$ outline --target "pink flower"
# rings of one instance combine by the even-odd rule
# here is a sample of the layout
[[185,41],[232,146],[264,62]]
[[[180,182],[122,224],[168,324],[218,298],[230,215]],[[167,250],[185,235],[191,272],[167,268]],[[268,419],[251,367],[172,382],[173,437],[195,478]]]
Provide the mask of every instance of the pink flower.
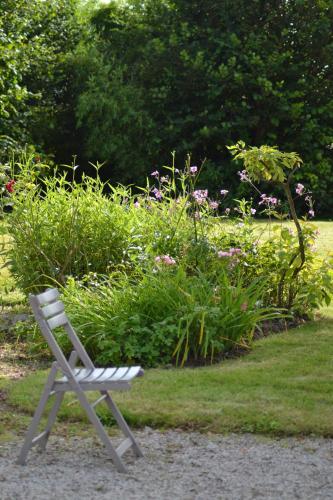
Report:
[[261,196],[261,200],[259,203],[259,205],[265,204],[268,206],[272,205],[276,205],[280,202],[279,201],[276,197],[267,197],[266,194],[262,194]]
[[218,251],[217,254],[219,258],[231,257],[230,256],[232,255],[228,252],[224,251]]
[[248,304],[249,303],[245,302],[241,304],[240,308],[242,311],[246,311],[248,308]]
[[192,175],[196,175],[198,169],[197,166],[191,166],[190,169],[190,174]]
[[163,256],[159,256],[155,257],[155,262],[158,263],[162,263],[169,266],[173,265],[177,264],[176,263],[175,259],[174,259],[168,255],[161,255]]
[[150,174],[152,177],[158,178],[159,176],[159,172],[157,170],[153,172]]
[[231,255],[236,255],[242,253],[242,250],[239,248],[230,248],[229,251]]
[[308,215],[311,217],[314,217],[315,214],[313,209],[311,209],[308,211]]
[[165,255],[164,258],[164,263],[167,265],[175,265],[176,263],[175,259],[174,259],[168,255]]
[[140,204],[137,200],[134,204],[135,209],[136,208],[140,207]]
[[152,191],[156,199],[158,199],[158,200],[162,198],[162,194],[157,188],[153,188],[155,189],[152,189]]
[[193,197],[198,204],[201,205],[206,201],[208,194],[208,190],[195,190],[192,194]]
[[247,182],[249,180],[247,171],[245,170],[241,171],[239,171],[238,174],[240,176],[240,180],[243,182]]
[[222,189],[220,192],[221,195],[224,196],[228,194],[230,192],[228,190]]
[[303,193],[304,189],[304,185],[303,185],[300,183],[298,183],[295,190],[297,192],[295,193],[301,196]]
[[211,209],[212,208],[214,210],[218,209],[219,203],[215,201],[210,201],[209,205]]

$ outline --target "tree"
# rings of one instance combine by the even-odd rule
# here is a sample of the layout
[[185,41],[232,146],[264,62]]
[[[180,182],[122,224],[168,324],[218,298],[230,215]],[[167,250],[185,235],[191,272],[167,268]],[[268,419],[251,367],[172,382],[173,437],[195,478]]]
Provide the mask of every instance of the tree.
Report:
[[[278,146],[287,151],[297,150],[304,159],[303,179],[308,181],[319,198],[318,205],[327,210],[333,205],[324,195],[332,189],[333,165],[331,153],[326,146],[333,141],[333,0],[327,0],[246,0],[147,0],[111,4],[96,11],[91,19],[96,33],[96,47],[102,61],[87,81],[79,101],[77,114],[86,142],[86,154],[117,165],[117,177],[135,180],[156,165],[166,162],[173,148],[182,156],[189,152],[198,160],[207,157],[208,172],[212,187],[221,181],[230,183],[233,170],[225,146],[241,138],[255,145],[265,143]],[[102,98],[98,99],[97,80]]]
[[57,121],[66,106],[66,93],[70,76],[69,69],[66,63],[68,57],[73,51],[79,41],[79,28],[75,16],[75,0],[56,0],[49,2],[38,0],[34,2],[27,0],[2,0],[0,10],[0,135],[8,136],[22,144],[26,142],[32,142],[44,145],[48,143],[48,138],[57,126]]

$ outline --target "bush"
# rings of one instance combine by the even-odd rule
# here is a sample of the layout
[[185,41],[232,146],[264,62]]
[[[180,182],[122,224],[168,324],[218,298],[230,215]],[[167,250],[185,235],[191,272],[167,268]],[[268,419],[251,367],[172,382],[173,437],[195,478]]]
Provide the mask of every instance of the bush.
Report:
[[[291,173],[302,163],[296,153],[283,153],[272,147],[246,148],[244,143],[238,143],[232,150],[236,157],[243,159],[246,167],[240,177],[258,190],[253,181],[275,182],[286,194],[288,210],[295,225],[295,230],[285,227],[285,205],[276,198],[262,193],[257,210],[249,201],[239,200],[231,217],[225,204],[229,191],[222,189],[219,200],[209,198],[208,190],[196,188],[200,170],[188,159],[184,169],[179,171],[174,164],[166,169],[166,174],[155,171],[140,194],[133,195],[130,188],[112,186],[83,176],[81,183],[66,180],[65,176],[44,180],[43,187],[24,183],[24,175],[18,177],[17,192],[11,193],[15,208],[9,216],[9,230],[14,242],[11,250],[12,268],[20,285],[28,291],[58,282],[64,286],[63,294],[73,320],[93,358],[100,364],[138,362],[151,366],[175,360],[178,364],[212,361],[236,346],[249,346],[255,328],[265,319],[284,316],[297,318],[310,317],[323,302],[329,303],[333,287],[332,259],[322,262],[313,251],[316,235],[315,226],[307,220],[299,221],[295,210]],[[269,217],[268,230],[260,233],[253,221],[256,210]],[[308,217],[313,216],[313,201],[302,184],[296,184],[296,196],[304,196],[309,206]],[[272,224],[272,217],[280,219],[280,225]]]
[[97,179],[83,178],[82,184],[68,182],[64,176],[45,179],[43,187],[31,184],[30,188],[15,195],[15,208],[9,217],[8,229],[14,243],[10,251],[11,269],[20,287],[27,291],[39,290],[48,284],[57,282],[64,283],[69,275],[80,277],[92,271],[103,273],[121,264],[127,252],[130,232],[129,215],[122,204],[122,197],[117,190],[108,198],[104,193],[104,185]]
[[[83,284],[70,280],[63,292],[67,309],[72,320],[91,355],[100,364],[141,363],[147,366],[170,363],[174,360],[179,364],[217,360],[224,353],[236,347],[248,348],[252,340],[254,329],[261,320],[279,316],[277,312],[271,308],[260,307],[264,286],[263,280],[255,280],[246,288],[240,275],[233,285],[223,267],[217,272],[210,274],[199,272],[191,273],[181,265],[171,265],[161,262],[153,267],[151,271],[142,275],[140,280],[134,280],[123,274],[114,275],[102,282],[94,280]],[[66,339],[60,337],[60,342],[69,347]]]
[[231,144],[238,135],[257,144],[278,144],[283,150],[299,150],[306,162],[303,177],[318,200],[318,210],[327,215],[332,214],[332,151],[326,147],[332,142],[333,105],[332,50],[333,2],[308,0],[264,2],[243,0],[231,1],[218,0],[192,1],[184,0],[144,1],[129,0],[125,2],[110,2],[93,12],[92,23],[95,33],[94,44],[99,55],[94,65],[86,67],[86,83],[80,90],[76,111],[87,157],[107,161],[110,166],[110,173],[117,181],[138,183],[156,161],[166,162],[170,151],[177,145],[178,154],[185,156],[189,150],[198,158],[208,157],[211,163],[205,184],[212,192],[223,179],[240,198],[246,193],[234,181],[234,170],[223,144]]

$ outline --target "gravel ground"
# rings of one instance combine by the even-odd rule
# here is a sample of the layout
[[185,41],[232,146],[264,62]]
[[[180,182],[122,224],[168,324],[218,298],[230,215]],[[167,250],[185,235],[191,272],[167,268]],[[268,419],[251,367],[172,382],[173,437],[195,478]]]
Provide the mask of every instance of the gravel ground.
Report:
[[193,500],[219,499],[234,500],[256,499],[325,500],[333,499],[333,439],[311,438],[298,439],[294,438],[273,439],[250,435],[205,435],[177,431],[159,432],[147,429],[135,433],[144,453],[144,458],[135,461],[130,451],[123,455],[129,470],[128,474],[118,473],[95,438],[71,438],[67,443],[64,438],[51,437],[45,456],[31,451],[27,466],[19,466],[14,463],[18,449],[18,443],[0,444],[0,500],[61,499],[107,499],[116,498],[120,500],[172,499]]

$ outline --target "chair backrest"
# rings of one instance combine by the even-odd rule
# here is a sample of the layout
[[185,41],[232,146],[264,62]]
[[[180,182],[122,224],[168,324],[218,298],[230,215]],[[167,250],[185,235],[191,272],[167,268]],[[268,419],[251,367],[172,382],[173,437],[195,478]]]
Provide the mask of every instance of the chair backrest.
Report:
[[43,335],[60,366],[66,374],[72,371],[64,355],[57,342],[52,330],[58,327],[63,327],[68,335],[71,343],[78,356],[86,368],[94,368],[94,365],[76,334],[65,312],[63,302],[59,300],[59,291],[53,287],[38,295],[30,294],[29,299],[30,303],[36,319],[39,325]]

